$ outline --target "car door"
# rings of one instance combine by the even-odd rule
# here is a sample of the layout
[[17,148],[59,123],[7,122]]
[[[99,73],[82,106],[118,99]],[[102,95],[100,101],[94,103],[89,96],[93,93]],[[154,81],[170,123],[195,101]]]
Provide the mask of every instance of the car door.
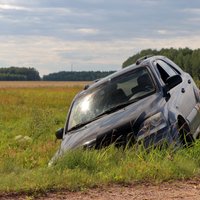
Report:
[[[183,83],[181,89],[181,94],[182,98],[180,98],[179,105],[180,108],[183,114],[184,113],[187,115],[186,118],[188,121],[190,125],[191,132],[194,133],[195,133],[197,129],[200,124],[199,105],[198,99],[197,99],[195,94],[195,90],[192,78],[189,74],[185,73],[184,73],[182,77],[183,79]],[[195,136],[196,138],[196,135]]]
[[193,131],[197,129],[198,122],[198,116],[197,109],[194,107],[198,104],[197,103],[195,96],[191,78],[189,74],[182,72],[184,73],[182,73],[165,61],[160,59],[156,60],[156,66],[165,85],[167,77],[173,76],[179,74],[182,78],[183,82],[170,91],[171,99],[171,100],[175,107],[183,116],[189,122],[191,130]]
[[[182,72],[182,75],[184,86],[185,87],[181,88],[182,92],[186,94],[187,101],[185,105],[184,103],[184,109],[188,109],[188,113],[187,119],[190,124],[190,126],[192,133],[196,133],[197,134],[193,135],[195,139],[198,134],[200,126],[200,95],[199,90],[196,85],[192,78],[188,73]],[[171,65],[175,68],[176,68],[176,64],[171,61],[170,60]]]

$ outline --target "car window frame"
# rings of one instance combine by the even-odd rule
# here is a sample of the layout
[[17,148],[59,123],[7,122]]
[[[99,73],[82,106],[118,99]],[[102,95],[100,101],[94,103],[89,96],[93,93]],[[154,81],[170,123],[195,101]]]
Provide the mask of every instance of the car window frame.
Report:
[[[160,80],[161,80],[163,86],[164,85],[166,84],[163,79],[157,66],[157,64],[160,64],[156,62],[158,61],[161,61],[167,64],[169,67],[170,68],[174,71],[175,75],[180,75],[181,77],[182,73],[180,71],[173,66],[163,59],[159,58],[155,59],[152,63],[158,75]],[[160,66],[169,76],[170,77],[171,77],[169,73],[160,65]]]
[[154,74],[151,68],[151,66],[146,63],[140,67],[145,67],[147,70],[149,74],[151,80],[153,84],[155,89],[154,93],[156,93],[158,90],[158,85]]
[[114,80],[116,78],[120,78],[120,76],[126,76],[126,74],[130,75],[131,73],[135,73],[136,70],[142,70],[143,67],[146,71],[147,70],[149,77],[150,78],[154,88],[154,91],[151,92],[156,92],[158,88],[155,80],[153,77],[152,72],[150,69],[149,65],[145,64],[146,65],[143,65],[133,69],[134,70],[131,70],[123,74],[119,75],[119,76],[112,79],[110,81]]

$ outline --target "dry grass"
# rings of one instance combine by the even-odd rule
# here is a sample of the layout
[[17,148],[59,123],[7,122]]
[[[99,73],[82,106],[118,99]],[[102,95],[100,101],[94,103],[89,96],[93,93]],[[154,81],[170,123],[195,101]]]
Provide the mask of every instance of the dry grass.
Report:
[[0,88],[35,88],[56,87],[74,87],[78,86],[79,87],[83,87],[83,86],[88,84],[90,82],[82,81],[78,82],[74,81],[0,81]]

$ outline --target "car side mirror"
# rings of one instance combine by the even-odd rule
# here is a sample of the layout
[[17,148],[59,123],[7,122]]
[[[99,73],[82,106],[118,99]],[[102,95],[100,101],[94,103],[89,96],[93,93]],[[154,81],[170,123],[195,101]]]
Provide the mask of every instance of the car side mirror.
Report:
[[61,128],[57,130],[55,134],[56,138],[59,139],[63,139],[63,134],[64,128]]
[[167,78],[166,82],[166,86],[168,91],[175,87],[182,82],[182,79],[180,75],[175,75],[173,76],[172,76],[168,78]]

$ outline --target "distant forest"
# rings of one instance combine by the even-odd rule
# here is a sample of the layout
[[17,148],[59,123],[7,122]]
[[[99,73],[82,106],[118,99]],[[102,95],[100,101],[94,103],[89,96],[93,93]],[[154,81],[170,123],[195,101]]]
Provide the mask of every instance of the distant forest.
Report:
[[97,79],[102,78],[115,72],[113,71],[79,71],[69,71],[71,72],[61,71],[63,72],[54,73],[47,75],[43,76],[43,80],[46,81],[92,81]]
[[[64,71],[50,74],[46,75],[41,78],[38,71],[33,68],[10,67],[8,68],[0,68],[0,81],[36,81],[40,80],[49,81],[90,81],[98,79],[107,76],[115,71],[79,71]],[[163,55],[169,58],[177,64],[184,70],[191,74],[195,79],[200,79],[200,49],[193,50],[188,48],[183,48],[175,49],[173,48],[165,49],[164,48],[160,50],[148,49],[144,50],[128,58],[122,65],[123,68],[132,64],[136,62],[137,59],[146,55]]]
[[81,72],[71,71],[69,72],[65,71],[51,74],[43,76],[43,78],[42,79],[39,75],[39,73],[36,69],[32,68],[29,68],[11,67],[9,68],[0,68],[0,81],[37,81],[41,80],[48,81],[92,81],[97,79],[102,78],[114,72],[115,71],[79,71]]
[[160,50],[147,49],[140,52],[130,57],[123,63],[122,67],[125,67],[130,65],[136,62],[137,59],[146,55],[162,55],[167,57],[173,61],[178,65],[185,71],[186,71],[192,75],[195,78],[200,80],[200,49],[190,50],[192,49],[187,48],[183,48],[175,49],[173,48],[165,49],[164,48]]
[[0,81],[37,81],[41,79],[39,75],[39,73],[36,69],[32,68],[28,68],[22,67],[24,68],[16,67],[10,67],[8,68],[0,68]]

